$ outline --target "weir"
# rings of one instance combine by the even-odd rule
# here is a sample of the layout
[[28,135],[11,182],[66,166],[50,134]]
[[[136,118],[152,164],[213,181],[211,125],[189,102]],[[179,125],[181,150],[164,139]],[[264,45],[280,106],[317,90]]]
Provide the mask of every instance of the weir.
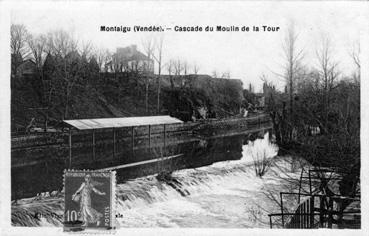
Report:
[[[259,205],[268,212],[278,209],[269,199],[266,191],[279,191],[284,188],[279,179],[284,177],[283,173],[299,176],[300,170],[296,169],[291,172],[291,167],[298,165],[292,164],[289,158],[273,158],[270,169],[266,174],[265,178],[260,178],[255,175],[253,161],[250,152],[252,148],[260,148],[265,146],[270,149],[267,138],[254,140],[250,145],[248,134],[211,139],[197,144],[186,158],[178,157],[165,161],[163,168],[171,167],[173,171],[167,179],[147,172],[149,164],[146,169],[133,168],[132,171],[145,171],[148,175],[138,178],[131,178],[117,181],[117,214],[124,216],[118,219],[121,227],[136,227],[141,224],[150,227],[174,227],[198,227],[202,226],[212,227],[227,224],[231,227],[268,227],[268,222],[253,220],[256,215],[268,219],[265,212],[258,212]],[[24,199],[20,200],[17,204],[12,206],[12,221],[14,225],[41,226],[62,225],[62,218],[53,217],[46,215],[50,211],[61,215],[63,211],[63,194],[50,197],[42,197],[35,201]],[[31,217],[36,213],[43,214],[47,218],[42,221]],[[272,156],[276,155],[278,149],[274,147]],[[117,177],[122,176],[118,169]],[[122,173],[127,173],[127,169],[123,169]],[[30,217],[21,217],[25,215]]]
[[167,156],[160,158],[158,158],[150,160],[138,162],[127,164],[111,167],[106,168],[102,169],[98,169],[101,171],[106,171],[120,169],[142,165],[156,162],[168,160],[177,157],[182,156],[182,154],[177,154],[179,155]]
[[[218,161],[231,160],[236,160],[240,158],[242,144],[237,137],[245,135],[249,139],[260,137],[272,128],[268,117],[262,115],[257,117],[214,120],[176,124],[167,124],[165,130],[163,125],[155,125],[130,127],[84,130],[72,130],[58,134],[34,135],[31,140],[20,137],[12,138],[12,199],[34,196],[38,193],[62,189],[62,171],[67,168],[76,169],[111,169],[117,170],[118,182],[157,173],[187,168],[193,168],[211,164]],[[40,178],[49,180],[43,182]]]

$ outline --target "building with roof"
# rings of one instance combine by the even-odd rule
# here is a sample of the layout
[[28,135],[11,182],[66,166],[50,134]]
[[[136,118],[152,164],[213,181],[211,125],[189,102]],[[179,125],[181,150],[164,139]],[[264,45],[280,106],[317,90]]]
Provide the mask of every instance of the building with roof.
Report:
[[37,70],[35,62],[31,59],[26,59],[28,60],[25,60],[17,67],[16,72],[18,76],[22,76],[27,78],[32,77],[37,73]]
[[127,47],[121,48],[117,48],[116,52],[112,56],[112,60],[105,65],[107,72],[136,72],[147,73],[154,74],[154,61],[150,58],[141,52],[137,50],[137,45],[132,45]]
[[[132,150],[134,149],[135,143],[135,129],[141,127],[147,127],[148,131],[147,135],[149,140],[149,148],[151,144],[151,126],[162,126],[163,136],[163,142],[164,154],[166,147],[166,129],[167,125],[180,124],[184,122],[176,118],[169,116],[165,115],[163,116],[152,116],[130,117],[99,118],[97,119],[86,119],[64,120],[64,121],[69,127],[69,159],[70,165],[72,158],[72,149],[73,145],[72,140],[73,140],[72,136],[73,130],[82,131],[92,132],[92,151],[93,159],[95,159],[96,151],[96,139],[95,132],[100,130],[109,132],[112,131],[111,136],[113,139],[113,147],[114,157],[116,152],[117,140],[116,133],[118,129],[125,128],[130,128]],[[84,135],[88,135],[85,132]]]

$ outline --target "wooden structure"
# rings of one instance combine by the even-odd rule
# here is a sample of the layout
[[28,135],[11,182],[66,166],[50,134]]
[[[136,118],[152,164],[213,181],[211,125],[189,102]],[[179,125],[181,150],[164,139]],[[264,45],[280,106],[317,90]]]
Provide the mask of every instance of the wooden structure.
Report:
[[71,165],[72,155],[72,129],[83,130],[92,130],[92,149],[93,159],[95,159],[96,154],[95,145],[96,147],[95,136],[95,130],[100,129],[112,129],[113,145],[113,152],[115,156],[116,144],[116,129],[126,127],[131,127],[131,137],[132,151],[134,148],[135,128],[145,126],[148,128],[148,133],[149,145],[151,142],[151,126],[156,125],[163,125],[164,145],[164,149],[165,151],[166,125],[171,124],[178,124],[184,122],[180,120],[169,116],[145,116],[143,117],[134,117],[112,118],[90,119],[64,120],[71,128],[69,130],[69,162]]
[[[301,172],[299,184],[299,192],[280,192],[280,202],[279,204],[282,212],[269,214],[269,218],[270,228],[273,228],[273,225],[278,225],[284,228],[304,229],[311,228],[333,228],[334,223],[337,227],[346,228],[361,228],[361,212],[360,208],[351,207],[347,209],[339,209],[343,202],[361,203],[360,195],[353,197],[338,195],[333,193],[329,194],[323,192],[318,188],[313,190],[312,181],[314,179],[320,181],[325,178],[315,176],[311,173],[336,173],[336,171],[331,169],[310,169],[305,172],[303,167]],[[294,212],[286,212],[284,206],[283,195],[298,195],[297,202],[298,205]],[[304,179],[308,179],[309,189],[307,193],[302,193],[302,182]],[[338,174],[335,178],[331,174],[328,180],[339,181],[342,179]],[[278,218],[281,220],[278,223],[272,218]],[[303,176],[304,172],[308,173],[307,177]],[[304,197],[304,201],[301,201],[301,197]]]

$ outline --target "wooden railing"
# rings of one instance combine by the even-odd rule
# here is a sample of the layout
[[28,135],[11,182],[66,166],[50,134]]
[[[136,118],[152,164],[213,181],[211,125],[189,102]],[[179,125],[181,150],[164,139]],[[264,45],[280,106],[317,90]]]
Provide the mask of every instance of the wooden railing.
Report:
[[[299,204],[295,212],[291,213],[287,213],[285,212],[269,214],[270,228],[273,228],[273,225],[278,226],[284,228],[307,229],[312,228],[332,228],[335,221],[337,225],[337,218],[340,217],[341,219],[340,225],[350,222],[345,227],[356,228],[360,228],[360,219],[355,219],[356,216],[361,216],[361,210],[338,211],[334,206],[345,200],[360,201],[360,199],[356,198],[351,198],[339,196],[334,196],[328,197],[324,195],[317,194],[309,196],[306,200]],[[344,220],[341,218],[352,215],[353,215],[354,219],[350,220]],[[280,219],[276,220],[275,218]]]
[[[293,192],[280,192],[280,202],[281,212],[277,213],[269,214],[270,228],[273,228],[273,225],[284,228],[295,228],[299,229],[314,228],[332,228],[334,224],[338,227],[349,228],[360,228],[361,224],[361,209],[344,209],[343,205],[348,203],[360,203],[360,194],[353,198],[347,196],[335,195],[319,194],[319,188],[318,191],[313,190],[312,183],[312,179],[317,179],[310,174],[316,172],[336,172],[332,169],[323,169],[321,170],[309,169],[307,178],[303,176],[304,170],[301,171],[299,189],[297,193]],[[285,195],[297,195],[297,208],[292,212],[285,212],[283,197]],[[301,182],[306,178],[308,179],[309,187],[308,193],[302,193]],[[337,177],[330,177],[330,180],[334,180],[338,181],[341,179]],[[346,217],[351,219],[343,219]]]
[[295,214],[291,217],[290,221],[286,223],[285,228],[297,228],[301,229],[308,228],[315,228],[316,224],[314,220],[315,213],[314,208],[315,201],[315,196],[310,196],[307,200],[300,204],[296,210]]

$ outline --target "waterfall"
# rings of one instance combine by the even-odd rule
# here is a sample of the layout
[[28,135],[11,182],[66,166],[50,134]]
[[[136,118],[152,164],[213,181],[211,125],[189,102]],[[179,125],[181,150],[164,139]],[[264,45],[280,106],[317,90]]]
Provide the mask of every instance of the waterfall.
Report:
[[[196,212],[204,217],[212,217],[222,222],[227,222],[238,214],[224,214],[213,212],[211,207],[223,202],[229,198],[240,199],[243,203],[235,201],[229,208],[236,212],[239,207],[245,207],[245,213],[239,213],[239,220],[234,220],[232,224],[242,227],[250,227],[255,226],[245,222],[252,221],[253,217],[250,212],[261,212],[263,207],[268,208],[261,213],[264,218],[268,212],[274,210],[279,206],[265,197],[271,191],[279,194],[285,188],[282,181],[284,177],[299,179],[300,169],[295,169],[292,173],[290,167],[291,163],[290,158],[275,157],[278,151],[278,147],[270,143],[267,133],[263,139],[259,139],[242,146],[242,159],[218,162],[211,165],[197,168],[174,171],[166,178],[160,178],[156,175],[147,176],[126,181],[117,185],[117,213],[122,214],[123,218],[119,219],[121,226],[135,227],[154,226],[196,226],[201,223],[201,219],[195,222],[191,222],[191,212]],[[31,215],[36,211],[47,209],[46,211],[61,212],[63,208],[62,199],[54,197],[54,201],[46,198],[35,202],[43,208],[31,207],[33,203],[26,200],[18,205],[12,207],[12,222],[16,225],[57,225],[62,224],[52,220],[32,221],[20,217],[19,209],[29,211]],[[265,150],[272,163],[269,171],[261,179],[255,175],[252,156],[256,149]],[[210,203],[203,203],[200,199],[210,199]],[[257,206],[259,201],[264,201],[263,206]],[[290,187],[291,183],[287,182],[285,186]],[[257,224],[261,228],[266,226]]]
[[118,185],[118,200],[121,210],[125,210],[159,201],[165,201],[190,195],[206,194],[223,191],[227,193],[229,186],[236,188],[242,186],[257,187],[262,183],[253,178],[254,172],[252,167],[253,161],[252,154],[254,150],[267,150],[269,159],[276,156],[278,152],[278,147],[270,143],[268,132],[263,139],[258,139],[243,146],[243,156],[240,160],[234,161],[227,161],[215,163],[209,166],[192,169],[187,169],[173,172],[169,181],[159,181],[155,176],[151,176],[137,179]]

